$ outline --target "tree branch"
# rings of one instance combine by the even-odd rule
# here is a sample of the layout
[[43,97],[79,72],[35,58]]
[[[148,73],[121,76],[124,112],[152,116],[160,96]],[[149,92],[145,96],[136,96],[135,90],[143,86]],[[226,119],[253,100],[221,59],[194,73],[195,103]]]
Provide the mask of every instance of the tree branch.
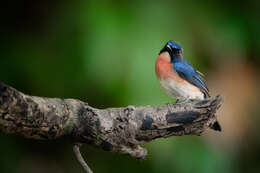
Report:
[[82,144],[80,143],[75,143],[73,147],[73,150],[75,154],[77,159],[84,169],[86,173],[93,173],[85,161],[80,152],[80,148]]
[[139,145],[158,138],[166,138],[171,136],[194,135],[200,135],[206,129],[212,126],[216,119],[215,113],[220,106],[222,98],[219,96],[207,100],[190,102],[182,105],[170,104],[159,106],[131,106],[119,108],[114,108],[100,109],[94,108],[79,100],[71,99],[46,98],[26,95],[5,84],[0,82],[0,133],[19,135],[28,138],[46,140],[50,140],[66,136],[70,136],[75,143],[85,143],[93,145],[108,151],[118,152],[124,154],[128,154],[133,157],[141,159],[145,158],[147,151]]

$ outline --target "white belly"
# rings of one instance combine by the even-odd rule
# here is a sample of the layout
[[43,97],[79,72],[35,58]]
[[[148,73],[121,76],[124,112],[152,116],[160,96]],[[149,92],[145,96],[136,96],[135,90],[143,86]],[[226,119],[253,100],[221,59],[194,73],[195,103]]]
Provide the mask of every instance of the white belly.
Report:
[[173,98],[182,99],[188,98],[190,99],[203,100],[204,98],[204,94],[196,87],[189,83],[184,84],[175,82],[172,80],[159,80],[160,84],[162,88],[167,94],[169,96]]

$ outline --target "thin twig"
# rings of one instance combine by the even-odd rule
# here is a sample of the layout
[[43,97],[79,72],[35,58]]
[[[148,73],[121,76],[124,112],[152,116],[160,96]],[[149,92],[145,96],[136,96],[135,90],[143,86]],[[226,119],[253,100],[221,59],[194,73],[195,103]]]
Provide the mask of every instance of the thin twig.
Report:
[[80,148],[81,144],[79,143],[75,143],[73,147],[73,150],[75,154],[77,159],[82,166],[86,172],[87,173],[93,173],[82,156],[80,152]]

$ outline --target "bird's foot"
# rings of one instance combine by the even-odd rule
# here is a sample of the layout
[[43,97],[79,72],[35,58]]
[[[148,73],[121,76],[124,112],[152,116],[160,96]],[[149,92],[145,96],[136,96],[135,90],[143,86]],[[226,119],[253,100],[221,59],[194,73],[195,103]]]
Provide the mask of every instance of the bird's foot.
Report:
[[182,101],[181,102],[178,98],[175,103],[176,104],[180,104],[178,105],[183,104],[184,104],[188,102],[189,100],[188,96],[187,98],[186,98]]

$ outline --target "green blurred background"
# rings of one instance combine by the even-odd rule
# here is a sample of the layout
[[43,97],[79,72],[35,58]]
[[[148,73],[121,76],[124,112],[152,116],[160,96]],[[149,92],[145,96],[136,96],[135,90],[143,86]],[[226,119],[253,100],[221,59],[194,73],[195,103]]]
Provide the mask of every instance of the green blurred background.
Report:
[[[93,171],[98,173],[135,172],[166,173],[171,172],[186,173],[191,172],[205,173],[260,172],[260,138],[259,127],[260,119],[259,115],[260,51],[260,5],[258,0],[243,1],[239,0],[185,1],[121,1],[117,0],[83,1],[54,0],[23,1],[13,0],[1,5],[1,25],[0,80],[27,94],[49,97],[72,98],[80,99],[87,102],[92,106],[100,108],[125,106],[130,105],[160,105],[174,101],[161,90],[155,76],[154,67],[155,60],[160,50],[168,40],[174,40],[178,42],[184,47],[185,57],[195,67],[205,74],[212,95],[222,94],[225,102],[218,113],[219,120],[223,127],[223,132],[219,133],[208,130],[200,136],[173,137],[169,139],[158,139],[145,145],[149,152],[147,159],[143,161],[136,160],[127,156],[102,151],[90,146],[83,146],[83,154]],[[69,139],[61,139],[53,141],[37,141],[15,136],[0,134],[0,173],[67,173],[84,172],[73,154]]]

